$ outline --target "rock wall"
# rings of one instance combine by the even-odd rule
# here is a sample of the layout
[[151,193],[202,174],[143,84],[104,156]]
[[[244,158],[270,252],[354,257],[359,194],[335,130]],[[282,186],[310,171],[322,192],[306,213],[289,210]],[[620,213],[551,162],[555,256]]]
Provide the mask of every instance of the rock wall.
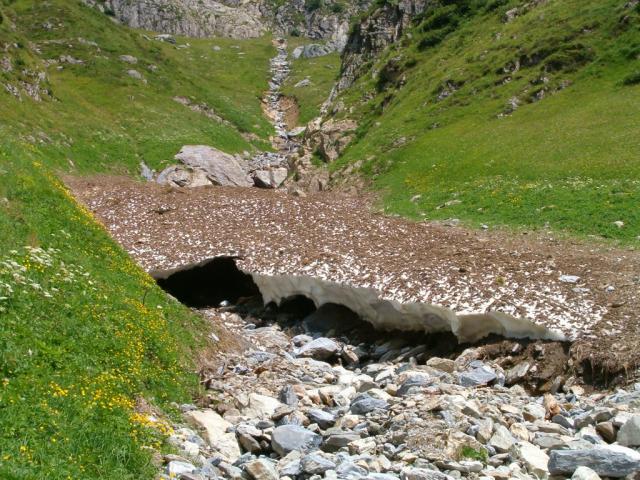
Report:
[[355,2],[345,2],[333,0],[326,0],[320,4],[306,0],[296,0],[282,3],[272,0],[83,0],[87,3],[116,18],[128,26],[172,34],[196,37],[219,36],[234,38],[252,38],[261,36],[270,30],[279,35],[297,35],[325,41],[334,49],[341,51],[347,43],[351,18],[366,10],[370,4],[370,0],[362,0]]
[[401,0],[395,4],[387,3],[362,19],[353,29],[347,41],[343,54],[343,58],[341,76],[337,86],[337,92],[350,87],[358,77],[364,64],[373,58],[388,46],[400,39],[414,18],[425,11],[432,3],[428,0]]

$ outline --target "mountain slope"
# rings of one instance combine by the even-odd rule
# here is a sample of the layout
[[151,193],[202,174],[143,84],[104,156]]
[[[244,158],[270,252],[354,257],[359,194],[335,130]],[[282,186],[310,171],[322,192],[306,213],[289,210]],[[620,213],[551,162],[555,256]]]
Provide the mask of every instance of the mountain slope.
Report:
[[[386,211],[427,219],[461,218],[473,224],[503,224],[553,228],[580,234],[592,234],[633,242],[640,233],[640,218],[636,206],[640,200],[640,163],[638,156],[640,125],[637,121],[639,99],[640,9],[636,1],[450,1],[385,3],[356,26],[343,58],[342,92],[334,104],[337,117],[355,117],[360,123],[357,139],[334,167],[334,171],[351,164],[383,192]],[[625,222],[622,228],[613,222]]]
[[220,39],[196,40],[176,38],[176,45],[155,39],[154,33],[131,30],[114,24],[109,17],[74,0],[19,0],[0,2],[0,270],[0,477],[4,479],[151,479],[159,470],[152,462],[152,452],[159,449],[169,428],[166,418],[176,413],[170,402],[189,402],[197,391],[195,353],[213,347],[206,338],[211,327],[165,295],[146,274],[137,267],[84,208],[77,204],[59,180],[60,173],[111,172],[138,174],[141,160],[157,169],[171,162],[182,144],[205,143],[233,153],[265,148],[272,128],[262,114],[260,99],[269,79],[269,59],[274,53],[270,37],[245,41]]

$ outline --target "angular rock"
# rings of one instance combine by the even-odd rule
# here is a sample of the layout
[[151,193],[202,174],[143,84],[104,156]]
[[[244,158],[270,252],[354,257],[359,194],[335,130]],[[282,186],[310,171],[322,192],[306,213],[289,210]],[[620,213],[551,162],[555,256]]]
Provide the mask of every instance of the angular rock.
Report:
[[300,463],[303,471],[310,475],[317,475],[324,474],[328,470],[332,470],[336,468],[336,464],[322,455],[316,453],[312,453],[305,456],[301,459]]
[[253,183],[247,173],[235,157],[212,147],[203,145],[185,145],[175,157],[178,161],[191,168],[203,172],[213,185],[229,186],[250,187]]
[[497,376],[494,370],[486,365],[483,365],[463,372],[458,375],[458,381],[462,386],[469,387],[481,386],[486,385],[496,380]]
[[312,409],[307,412],[308,419],[313,423],[316,423],[321,428],[325,429],[335,425],[336,419],[334,415],[330,413],[323,410],[317,409]]
[[536,446],[528,442],[518,442],[511,450],[510,452],[514,458],[521,459],[526,468],[529,473],[534,475],[539,478],[546,478],[549,473],[548,469],[549,457],[546,453]]
[[507,428],[502,425],[498,425],[495,429],[495,431],[489,442],[490,446],[500,453],[507,452],[512,448],[515,442],[513,437]]
[[508,385],[512,385],[522,380],[527,374],[530,368],[530,362],[521,362],[507,371],[505,375],[505,383]]
[[256,187],[272,189],[280,187],[286,179],[288,175],[288,169],[282,167],[266,170],[259,170],[253,173],[253,177],[254,183]]
[[445,474],[438,471],[424,468],[407,467],[402,470],[400,477],[403,480],[455,480],[450,476]]
[[624,446],[631,447],[635,447],[640,446],[640,415],[635,415],[625,422],[620,429],[618,433],[617,438],[618,443]]
[[331,339],[321,337],[306,344],[299,349],[296,352],[299,357],[309,357],[318,360],[325,360],[335,355],[340,349],[339,345]]
[[600,476],[590,468],[583,466],[576,469],[571,478],[571,480],[601,480]]
[[185,418],[189,420],[197,426],[204,429],[206,433],[206,439],[211,446],[220,453],[223,458],[231,463],[235,462],[239,458],[241,454],[240,448],[234,433],[228,433],[227,431],[232,425],[212,410],[198,410],[185,413]]
[[551,452],[548,468],[551,475],[572,475],[578,467],[583,466],[589,467],[599,475],[604,477],[621,478],[640,470],[640,454],[636,451],[626,447],[615,445],[607,445],[590,449],[576,450],[556,450]]
[[303,427],[296,425],[284,425],[274,429],[271,442],[273,450],[281,456],[285,456],[292,451],[310,451],[318,448],[322,442],[321,436]]
[[455,363],[453,360],[436,357],[432,357],[426,362],[427,366],[431,367],[438,370],[448,373],[454,373]]
[[356,397],[352,400],[350,407],[350,411],[355,414],[359,415],[363,415],[373,411],[377,409],[384,409],[388,408],[388,403],[384,400],[378,399],[371,396],[367,394],[361,394]]
[[172,461],[168,463],[166,470],[168,475],[172,478],[176,478],[183,474],[188,474],[193,472],[198,469],[192,464],[187,462],[179,461]]
[[338,433],[333,433],[327,436],[324,441],[322,445],[322,450],[329,452],[333,452],[345,447],[349,446],[351,443],[360,439],[360,434],[353,432],[342,432]]
[[280,408],[284,406],[281,402],[274,398],[255,393],[249,394],[249,403],[247,408],[243,410],[244,414],[251,417],[262,418],[264,419],[269,418]]
[[261,458],[250,462],[245,465],[245,470],[253,480],[278,480],[279,476],[273,463],[266,459]]

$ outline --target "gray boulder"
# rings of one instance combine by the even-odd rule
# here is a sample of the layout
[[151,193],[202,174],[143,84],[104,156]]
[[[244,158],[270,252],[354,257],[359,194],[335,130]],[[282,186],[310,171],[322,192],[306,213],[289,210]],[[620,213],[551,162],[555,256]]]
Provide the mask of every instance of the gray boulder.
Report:
[[212,185],[249,187],[254,184],[242,166],[235,157],[209,146],[201,145],[185,145],[175,157],[180,162],[194,171],[203,173]]
[[317,453],[312,453],[302,458],[300,463],[303,471],[310,475],[318,475],[322,474],[328,470],[332,470],[336,468],[336,464],[332,461]]
[[262,188],[279,188],[284,182],[288,175],[288,170],[283,167],[276,168],[265,170],[259,170],[253,173],[253,178],[255,186]]
[[388,403],[383,400],[375,398],[367,394],[361,394],[354,398],[351,403],[350,408],[351,412],[357,415],[363,415],[373,411],[377,409],[384,409],[388,408]]
[[620,429],[618,433],[617,440],[621,445],[629,447],[635,447],[640,446],[640,415],[636,415],[629,419],[624,424]]
[[285,456],[292,451],[310,451],[318,448],[322,442],[322,437],[298,425],[284,425],[274,429],[272,436],[271,442],[273,450],[281,456]]
[[335,416],[329,412],[323,410],[317,409],[312,409],[308,411],[307,415],[310,421],[317,424],[321,428],[325,429],[334,425],[336,421]]
[[321,337],[306,344],[297,350],[297,356],[302,357],[309,357],[318,360],[325,360],[333,356],[338,352],[340,348],[338,344],[332,340],[324,337]]
[[494,370],[486,365],[482,364],[463,372],[458,375],[458,380],[459,384],[465,387],[473,387],[486,385],[496,380],[497,376]]
[[608,445],[589,449],[579,450],[555,450],[550,453],[550,457],[548,468],[551,475],[572,475],[580,466],[585,466],[590,468],[599,475],[604,477],[621,478],[633,473],[640,471],[640,453],[626,447],[614,445]]

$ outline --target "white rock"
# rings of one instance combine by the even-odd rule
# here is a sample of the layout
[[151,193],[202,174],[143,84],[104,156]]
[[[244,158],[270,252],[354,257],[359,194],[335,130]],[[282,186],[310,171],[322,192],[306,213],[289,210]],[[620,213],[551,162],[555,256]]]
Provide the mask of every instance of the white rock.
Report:
[[212,410],[198,410],[185,413],[185,418],[206,431],[206,439],[211,447],[218,451],[223,458],[231,463],[235,462],[242,455],[234,433],[227,433],[227,429],[232,425]]
[[196,468],[193,464],[185,462],[179,461],[171,461],[167,466],[167,474],[172,478],[178,478],[180,475],[195,472]]
[[549,473],[547,466],[549,461],[549,456],[538,447],[528,442],[523,441],[517,443],[511,450],[511,454],[515,457],[521,459],[529,473],[537,476],[538,478],[543,479],[548,477]]
[[617,438],[618,443],[624,446],[633,447],[640,446],[640,415],[635,415],[625,422],[623,426],[621,427],[619,432]]
[[514,439],[508,429],[502,425],[498,425],[495,429],[495,431],[489,442],[489,445],[495,448],[499,452],[506,452],[510,450],[514,444]]
[[258,418],[267,419],[271,417],[277,409],[285,405],[275,398],[255,393],[249,394],[249,403],[247,408],[243,410],[243,414],[251,417]]
[[601,477],[594,471],[590,468],[585,466],[581,466],[576,469],[571,478],[571,480],[601,480]]

